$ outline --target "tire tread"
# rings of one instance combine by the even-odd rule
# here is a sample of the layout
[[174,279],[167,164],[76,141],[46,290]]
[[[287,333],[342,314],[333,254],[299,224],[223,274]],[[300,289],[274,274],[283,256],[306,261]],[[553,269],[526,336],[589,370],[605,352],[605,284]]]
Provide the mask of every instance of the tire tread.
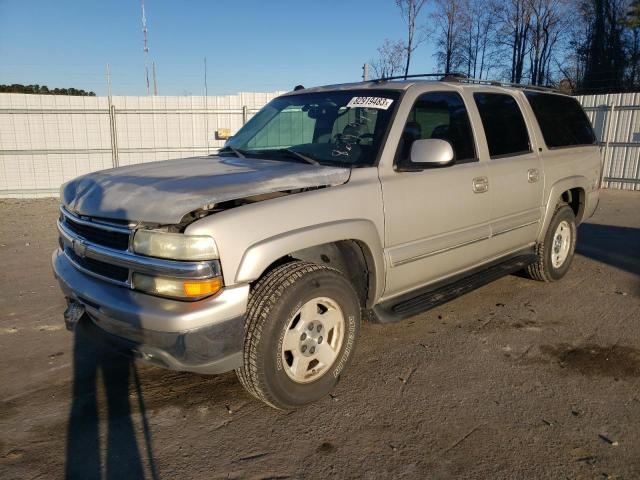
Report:
[[245,332],[243,358],[243,366],[235,370],[241,384],[251,395],[277,409],[283,409],[276,399],[271,396],[267,388],[258,358],[258,347],[264,326],[270,316],[270,311],[287,289],[307,275],[317,271],[332,271],[341,275],[339,271],[328,266],[302,261],[293,261],[276,267],[256,282],[249,297],[245,322]]

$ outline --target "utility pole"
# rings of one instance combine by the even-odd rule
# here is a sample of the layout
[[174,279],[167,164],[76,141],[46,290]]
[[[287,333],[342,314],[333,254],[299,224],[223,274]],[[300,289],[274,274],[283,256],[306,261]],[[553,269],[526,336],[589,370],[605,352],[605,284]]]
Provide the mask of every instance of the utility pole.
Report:
[[210,152],[209,133],[209,122],[208,99],[208,95],[207,72],[207,62],[206,57],[203,58],[204,64],[204,78],[205,110],[205,143],[207,151],[208,156]]
[[114,168],[119,166],[119,159],[117,141],[117,136],[116,113],[115,108],[112,102],[112,93],[111,82],[110,65],[106,64],[106,78],[108,90],[108,109],[110,133],[110,137],[112,160],[112,165]]
[[112,87],[110,69],[110,65],[106,63],[106,79],[108,91],[108,100],[109,106],[111,105],[112,101]]
[[204,80],[205,98],[208,94],[207,75],[207,60],[205,56],[204,59]]
[[149,51],[148,44],[148,37],[147,22],[144,3],[144,0],[141,0],[142,18],[142,26],[143,38],[144,42],[143,47],[145,62],[145,73],[146,83],[147,95],[150,95],[149,68],[148,67],[148,55]]
[[152,63],[152,66],[153,82],[154,92],[154,96],[157,96],[158,94],[157,84],[156,69],[156,65],[154,60]]
[[362,74],[362,79],[364,82],[368,81],[369,77],[369,67],[368,63],[364,63],[366,64],[363,64],[362,69],[363,73]]

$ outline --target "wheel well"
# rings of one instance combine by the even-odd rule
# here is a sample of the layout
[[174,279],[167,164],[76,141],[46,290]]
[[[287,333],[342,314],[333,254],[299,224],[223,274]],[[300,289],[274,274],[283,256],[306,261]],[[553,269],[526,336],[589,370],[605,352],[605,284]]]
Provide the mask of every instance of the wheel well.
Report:
[[578,188],[569,189],[562,193],[560,202],[561,201],[569,205],[572,209],[576,218],[576,223],[578,224],[581,222],[584,210],[585,204],[585,193],[584,189],[577,187]]
[[373,266],[373,258],[367,246],[356,240],[341,240],[315,246],[292,252],[278,259],[267,268],[263,274],[285,263],[296,260],[302,260],[329,266],[338,270],[350,281],[357,293],[363,309],[369,306],[375,293],[375,274]]

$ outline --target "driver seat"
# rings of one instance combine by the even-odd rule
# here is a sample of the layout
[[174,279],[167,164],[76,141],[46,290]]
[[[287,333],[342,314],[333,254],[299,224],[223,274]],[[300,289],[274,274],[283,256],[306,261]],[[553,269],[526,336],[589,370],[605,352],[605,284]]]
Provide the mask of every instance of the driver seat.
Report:
[[421,126],[418,122],[414,121],[408,121],[406,124],[401,137],[399,150],[400,154],[399,160],[408,160],[410,156],[411,147],[414,141],[422,138],[422,131]]

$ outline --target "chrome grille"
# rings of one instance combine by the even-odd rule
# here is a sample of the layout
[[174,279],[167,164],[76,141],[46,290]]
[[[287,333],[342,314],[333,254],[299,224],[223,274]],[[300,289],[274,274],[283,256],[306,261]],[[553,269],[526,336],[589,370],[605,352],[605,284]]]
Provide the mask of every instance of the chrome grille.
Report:
[[132,288],[131,277],[134,272],[175,278],[204,279],[222,275],[219,260],[203,261],[180,261],[148,257],[136,254],[129,247],[134,231],[121,225],[98,219],[92,220],[72,214],[61,206],[58,227],[60,248],[73,265],[83,272],[115,284]]
[[125,283],[128,281],[129,269],[90,258],[86,257],[79,257],[74,251],[67,247],[64,252],[71,261],[81,268],[99,276],[113,280],[117,282]]
[[117,232],[113,232],[99,228],[78,223],[67,217],[65,223],[69,229],[83,238],[93,243],[118,250],[127,250],[129,243],[129,235]]
[[100,223],[87,221],[76,217],[71,216],[67,211],[61,210],[64,223],[67,228],[76,234],[89,242],[109,248],[123,251],[128,249],[131,233],[128,229],[106,225]]

